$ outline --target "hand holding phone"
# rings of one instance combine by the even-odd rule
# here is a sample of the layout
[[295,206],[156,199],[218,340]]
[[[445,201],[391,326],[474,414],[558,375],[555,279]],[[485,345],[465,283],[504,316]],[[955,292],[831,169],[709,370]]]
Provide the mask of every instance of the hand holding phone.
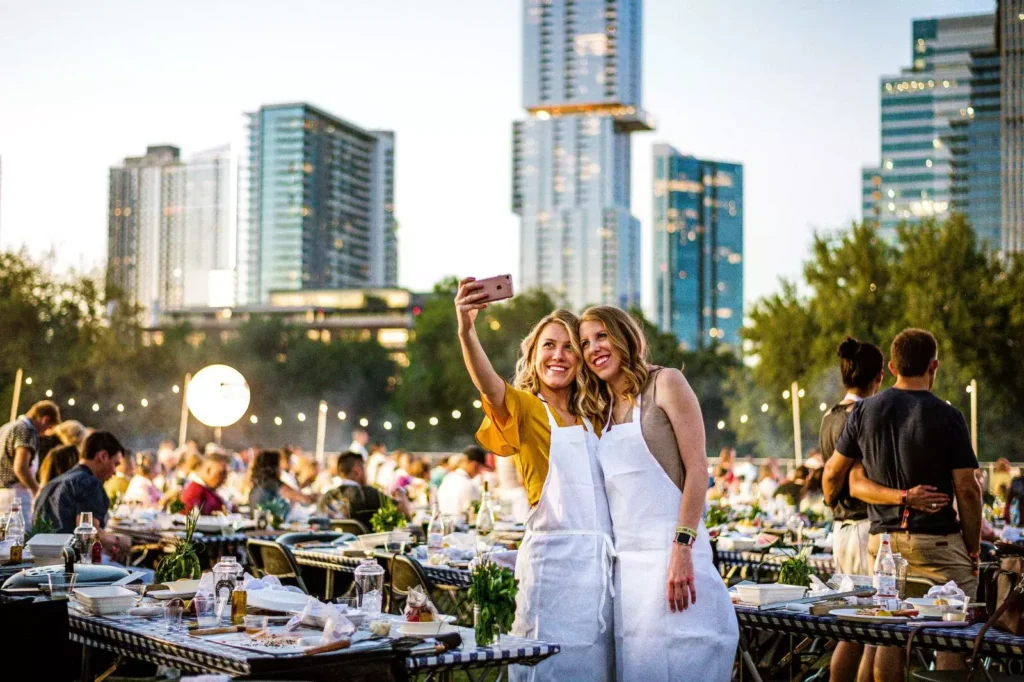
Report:
[[486,308],[488,303],[509,298],[514,295],[511,275],[503,275],[480,280],[470,277],[460,280],[459,287],[455,300],[455,306],[457,311],[460,330],[464,331],[472,327],[474,323],[479,310]]

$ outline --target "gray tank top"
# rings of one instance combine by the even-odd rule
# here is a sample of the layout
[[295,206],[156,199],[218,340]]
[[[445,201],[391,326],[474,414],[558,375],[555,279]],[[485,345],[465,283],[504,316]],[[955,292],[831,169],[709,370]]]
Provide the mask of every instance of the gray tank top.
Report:
[[[673,427],[667,415],[656,403],[656,378],[662,367],[651,371],[648,379],[641,393],[641,433],[649,450],[675,485],[682,491],[685,480],[685,473]],[[632,420],[632,412],[628,418]]]

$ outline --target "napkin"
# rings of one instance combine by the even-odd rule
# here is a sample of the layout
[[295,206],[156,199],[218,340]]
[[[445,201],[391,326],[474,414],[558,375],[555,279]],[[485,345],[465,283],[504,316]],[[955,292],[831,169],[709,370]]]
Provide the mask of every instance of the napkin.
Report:
[[356,629],[353,623],[344,615],[343,606],[332,604],[326,604],[311,596],[307,601],[302,611],[291,618],[285,626],[286,631],[292,632],[301,625],[306,625],[312,627],[323,628],[323,634],[318,645],[326,645],[345,638],[350,638]]
[[471,561],[469,565],[469,571],[474,570],[481,562],[490,561],[514,571],[516,564],[518,554],[518,550],[509,550],[507,551],[492,551],[478,556]]
[[945,584],[931,587],[926,595],[927,597],[944,598],[955,598],[961,601],[965,600],[965,594],[963,590],[958,587],[954,581],[950,581]]

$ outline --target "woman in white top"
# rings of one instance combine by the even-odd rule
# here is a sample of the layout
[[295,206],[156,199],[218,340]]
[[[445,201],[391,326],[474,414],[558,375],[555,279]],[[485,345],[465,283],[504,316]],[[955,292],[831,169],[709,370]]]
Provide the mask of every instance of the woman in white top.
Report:
[[580,318],[580,337],[590,394],[596,394],[607,406],[608,419],[597,450],[612,520],[617,560],[615,614],[617,680],[621,682],[667,682],[674,679],[725,682],[731,678],[738,640],[738,625],[727,589],[713,563],[708,534],[702,520],[707,484],[707,463],[703,422],[698,400],[681,372],[675,369],[649,369],[642,329],[627,313],[613,307],[599,306],[586,310]]

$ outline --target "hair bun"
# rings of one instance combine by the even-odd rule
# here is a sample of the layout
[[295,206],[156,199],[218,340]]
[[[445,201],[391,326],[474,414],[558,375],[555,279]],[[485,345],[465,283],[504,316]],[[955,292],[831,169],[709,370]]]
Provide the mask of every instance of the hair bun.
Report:
[[862,344],[857,339],[847,336],[839,346],[837,355],[842,359],[854,360],[857,356]]

